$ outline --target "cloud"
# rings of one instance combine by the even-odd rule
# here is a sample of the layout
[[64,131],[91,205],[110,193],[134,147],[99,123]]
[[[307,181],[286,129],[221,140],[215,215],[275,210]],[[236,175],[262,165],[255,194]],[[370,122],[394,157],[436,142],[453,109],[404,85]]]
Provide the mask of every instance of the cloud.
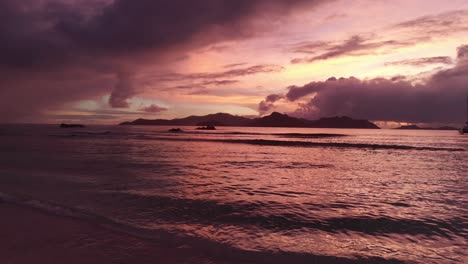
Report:
[[423,42],[427,42],[433,39],[459,33],[468,32],[468,10],[457,10],[433,15],[420,17],[415,19],[409,20],[383,28],[376,32],[370,32],[365,34],[355,35],[340,41],[320,41],[304,42],[293,45],[289,50],[290,52],[310,55],[307,57],[299,57],[291,60],[291,64],[310,63],[322,60],[326,60],[346,56],[359,56],[390,52],[395,49],[399,48],[412,46]]
[[239,80],[229,79],[230,78],[236,78],[265,73],[275,73],[284,70],[284,67],[278,65],[268,64],[261,64],[240,68],[236,68],[218,72],[193,73],[191,74],[168,73],[158,76],[153,81],[157,83],[175,83],[175,85],[169,85],[164,90],[185,89],[189,90],[194,89],[204,90],[210,86],[214,87],[232,85],[240,82]]
[[138,111],[116,110],[118,109],[96,109],[92,110],[86,109],[77,108],[73,109],[74,112],[78,112],[86,114],[103,115],[121,116],[132,115],[140,115],[143,113],[139,111]]
[[284,98],[284,95],[280,94],[271,94],[267,96],[265,100],[266,102],[270,102],[273,103],[279,100]]
[[117,116],[111,115],[50,115],[48,116],[50,119],[65,120],[110,120],[118,118]]
[[341,57],[346,55],[350,56],[361,56],[375,53],[378,50],[383,48],[390,49],[414,45],[414,41],[407,40],[403,41],[389,40],[378,41],[358,35],[355,35],[339,43],[325,42],[319,42],[307,43],[297,46],[293,50],[294,52],[301,53],[315,54],[321,51],[322,53],[316,56],[301,58],[295,58],[290,61],[294,64],[305,63],[310,63],[321,60],[326,60],[334,58]]
[[117,108],[128,108],[129,106],[127,99],[131,97],[136,94],[137,94],[132,74],[128,73],[118,73],[118,81],[114,89],[111,94],[109,99],[109,103],[112,107]]
[[[2,120],[13,120],[29,115],[39,114],[46,107],[56,107],[67,102],[94,97],[109,92],[109,88],[114,88],[109,102],[111,106],[122,108],[128,106],[128,99],[140,92],[142,88],[137,86],[135,80],[141,69],[150,65],[155,68],[173,61],[188,51],[230,40],[238,40],[252,37],[268,28],[268,23],[258,18],[265,17],[273,19],[288,15],[294,8],[319,5],[324,0],[308,1],[304,0],[282,1],[252,0],[241,0],[237,1],[223,0],[218,1],[208,0],[191,1],[179,0],[168,1],[164,0],[85,0],[81,1],[51,0],[1,0],[0,6],[0,94],[1,116]],[[75,87],[74,83],[68,83],[62,76],[79,76],[83,71],[87,71],[86,80],[93,88],[65,91],[68,87]],[[26,111],[8,101],[30,93],[35,95],[35,100]],[[24,80],[25,76],[32,76],[40,81],[30,83]],[[232,76],[241,73],[231,72]],[[77,78],[69,78],[71,82]],[[127,72],[124,77],[121,72]]]
[[87,18],[81,13],[74,12],[66,5],[61,5],[57,13],[55,29],[59,34],[63,35],[83,49],[89,52],[107,53],[113,55],[119,55],[123,53],[132,53],[144,50],[165,49],[187,44],[194,45],[201,45],[215,42],[221,40],[242,38],[251,36],[256,33],[252,28],[247,26],[251,21],[252,16],[261,13],[279,16],[282,8],[287,9],[306,2],[297,0],[293,1],[277,1],[255,0],[223,1],[202,0],[196,1],[175,0],[171,1],[161,0],[115,0],[109,5],[104,7],[98,15]]
[[433,64],[445,64],[449,65],[453,63],[452,58],[447,56],[438,56],[434,57],[428,57],[412,59],[388,62],[385,63],[385,66],[397,66],[401,65],[408,66],[423,66]]
[[157,113],[165,111],[167,111],[167,108],[161,107],[154,104],[151,104],[151,105],[144,107],[140,108],[140,110],[148,113]]
[[270,94],[263,100],[259,103],[258,110],[261,115],[270,112],[275,108],[275,104],[274,103],[286,97],[282,94]]
[[[205,81],[197,82],[192,82],[189,84],[184,84],[166,88],[165,90],[183,89],[187,90],[198,89],[206,89],[208,85],[209,86],[219,87],[220,86],[225,86],[235,84],[239,82],[239,80],[209,80]],[[190,93],[193,94],[197,94],[195,93]]]
[[68,102],[74,102],[84,98],[99,99],[107,95],[112,91],[115,81],[115,75],[111,76],[99,73],[92,69],[75,69],[56,72],[49,72],[45,71],[37,72],[31,72],[27,71],[18,73],[10,73],[0,70],[0,120],[4,122],[38,122],[43,120],[42,111],[47,112],[57,110],[62,104],[64,105]]
[[[400,76],[391,79],[381,78],[362,80],[352,77],[339,79],[332,77],[325,81],[312,82],[302,86],[288,86],[285,97],[290,103],[299,105],[293,115],[309,118],[317,118],[327,116],[346,115],[358,118],[383,121],[455,123],[464,121],[465,117],[466,97],[468,93],[468,57],[466,57],[466,45],[458,48],[458,57],[457,64],[451,68],[437,72],[422,83],[415,84]],[[274,107],[273,103],[277,97],[276,93],[269,96],[259,104],[259,112],[268,111]]]
[[222,0],[218,1],[206,0],[193,1],[177,0],[172,1],[160,0],[128,0],[100,1],[96,0],[72,1],[45,0],[41,1],[29,0],[18,1],[14,0],[2,0],[0,4],[0,53],[2,66],[23,68],[67,65],[79,58],[81,62],[99,59],[108,59],[144,55],[151,51],[159,53],[171,50],[194,48],[223,41],[250,37],[256,34],[255,27],[250,26],[258,15],[268,15],[275,17],[286,15],[293,7],[318,4],[323,1],[296,0],[292,1],[243,0],[236,1]]
[[463,45],[457,48],[457,59],[461,60],[465,60],[468,59],[468,45]]
[[236,63],[232,64],[228,64],[223,66],[223,68],[233,68],[241,66],[247,65],[247,63]]
[[269,103],[265,101],[261,101],[259,104],[258,109],[259,113],[262,115],[266,113],[271,111],[276,106],[272,103]]
[[182,75],[179,75],[180,79],[212,79],[227,78],[240,77],[244,76],[257,74],[261,73],[265,73],[280,72],[285,68],[279,65],[269,64],[261,64],[242,68],[231,69],[226,71],[221,72],[203,73],[198,73]]
[[446,35],[461,32],[468,31],[468,10],[456,10],[454,11],[445,12],[438,14],[425,16],[395,24],[390,28],[393,29],[402,30],[415,33],[419,35],[428,35],[432,36],[441,35]]

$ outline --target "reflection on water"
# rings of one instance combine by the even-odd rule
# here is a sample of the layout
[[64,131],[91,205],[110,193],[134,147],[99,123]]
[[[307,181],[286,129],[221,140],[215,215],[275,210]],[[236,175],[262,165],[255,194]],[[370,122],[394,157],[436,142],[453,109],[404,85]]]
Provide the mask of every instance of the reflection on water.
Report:
[[0,130],[0,167],[4,176],[0,181],[0,192],[27,195],[43,201],[48,201],[75,208],[117,221],[147,232],[162,231],[187,239],[197,239],[250,252],[312,255],[342,257],[347,260],[367,258],[381,261],[386,260],[442,263],[461,262],[466,258],[466,238],[468,234],[466,196],[468,189],[466,182],[468,138],[451,131],[356,130],[332,129],[240,128],[222,128],[216,131],[202,132],[187,128],[185,133],[168,133],[165,127],[92,127],[85,130],[62,130],[49,126],[2,126]]

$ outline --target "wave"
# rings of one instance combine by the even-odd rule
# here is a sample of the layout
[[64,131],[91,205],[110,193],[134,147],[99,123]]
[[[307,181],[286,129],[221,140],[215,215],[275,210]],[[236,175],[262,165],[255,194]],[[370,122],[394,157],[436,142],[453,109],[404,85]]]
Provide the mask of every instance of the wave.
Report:
[[212,139],[190,138],[179,138],[157,137],[140,136],[136,139],[149,140],[174,141],[201,142],[217,142],[221,143],[244,144],[264,146],[273,146],[296,147],[308,147],[331,148],[350,148],[380,150],[378,149],[393,150],[415,150],[438,151],[465,151],[465,148],[446,148],[423,146],[417,146],[399,145],[393,144],[389,145],[381,144],[353,143],[331,142],[319,142],[297,141],[265,140],[267,139]]
[[61,134],[50,134],[47,136],[54,137],[84,137],[103,136],[110,135],[113,133],[109,131],[75,131],[73,132]]
[[73,134],[84,135],[107,135],[112,133],[109,131],[75,131],[77,132],[72,132]]
[[[270,136],[275,136],[293,138],[323,138],[342,137],[349,136],[345,134],[327,133],[267,133],[245,132],[210,132],[188,131],[184,131],[184,134],[217,135],[247,135]],[[172,132],[167,132],[170,133]]]
[[[343,217],[333,217],[321,218],[320,215],[324,213],[328,215],[332,210],[353,207],[353,205],[340,203],[324,204],[307,203],[300,206],[293,206],[274,201],[252,202],[239,201],[233,202],[221,202],[213,200],[203,200],[123,192],[112,192],[111,196],[114,201],[118,198],[118,203],[130,208],[141,206],[145,208],[151,208],[153,214],[167,222],[177,222],[196,223],[205,225],[224,224],[247,227],[253,226],[274,231],[284,231],[308,229],[334,233],[358,232],[363,234],[372,235],[400,234],[409,235],[438,236],[450,238],[459,235],[466,235],[467,226],[462,219],[455,217],[447,220],[426,218],[416,219],[395,218],[387,216],[376,217],[370,215]],[[293,197],[298,197],[311,194],[296,192],[288,192],[274,195]],[[269,191],[256,191],[245,189],[253,194],[272,195]],[[235,191],[227,189],[226,191]]]
[[437,151],[441,150],[446,151],[464,151],[464,148],[449,148],[427,147],[422,147],[403,145],[388,145],[378,144],[356,143],[349,143],[327,142],[315,142],[293,141],[263,140],[265,139],[254,139],[252,140],[223,140],[224,142],[233,143],[240,143],[256,145],[273,146],[284,146],[317,147],[322,147],[345,148],[375,149],[384,149],[407,150],[428,150]]
[[190,134],[228,135],[271,135],[290,138],[324,138],[343,137],[348,135],[340,134],[314,133],[313,134],[293,133],[277,133],[269,134],[259,133],[237,132],[207,133],[199,132],[177,133],[163,132],[169,136],[157,136],[162,133],[114,133],[109,131],[97,132],[91,132],[81,131],[79,132],[73,132],[69,134],[62,134],[48,135],[55,137],[83,137],[106,136],[126,136],[132,138],[143,140],[179,141],[196,142],[214,142],[238,144],[244,144],[264,146],[304,147],[333,148],[353,148],[357,149],[386,150],[409,150],[432,151],[457,151],[455,152],[465,151],[464,148],[435,147],[427,146],[417,146],[390,144],[349,143],[343,142],[316,142],[304,141],[282,140],[258,139],[226,139],[187,137],[183,137],[183,135]]
[[244,168],[252,168],[252,166],[267,166],[280,169],[305,169],[332,168],[336,166],[329,164],[321,164],[306,162],[280,162],[280,161],[272,163],[271,161],[267,160],[255,160],[237,161],[233,161],[228,160],[214,163],[224,166],[228,166]]
[[224,262],[228,260],[239,262],[264,263],[344,263],[356,264],[359,263],[403,263],[405,262],[394,258],[387,259],[380,257],[372,257],[355,255],[350,257],[319,255],[291,252],[277,251],[257,251],[242,249],[226,244],[198,237],[182,237],[178,235],[160,230],[138,227],[134,225],[96,214],[80,209],[68,207],[44,201],[37,200],[28,196],[21,196],[8,194],[0,192],[0,201],[20,206],[38,210],[58,216],[66,217],[70,217],[78,220],[91,222],[113,231],[123,233],[141,239],[153,241],[177,248],[181,248],[189,246],[200,252],[208,255]]
[[278,133],[276,134],[270,134],[273,135],[282,137],[293,138],[327,138],[340,137],[344,137],[349,136],[344,134],[323,133],[314,133],[310,134],[300,133]]
[[[343,204],[309,204],[302,208],[280,210],[284,213],[271,214],[272,208],[277,209],[285,205],[274,202],[247,203],[249,202],[223,203],[210,200],[198,200],[160,196],[147,196],[123,192],[112,192],[112,199],[120,204],[133,208],[142,207],[149,208],[162,220],[169,223],[180,222],[193,223],[205,225],[222,224],[234,225],[247,227],[253,226],[274,231],[297,230],[318,230],[333,233],[346,233],[351,231],[369,235],[383,235],[392,234],[438,236],[450,239],[456,236],[467,236],[468,224],[462,219],[456,217],[444,220],[432,219],[402,219],[382,216],[378,217],[363,216],[355,217],[342,217],[320,218],[312,217],[299,213],[305,211],[309,212],[322,209],[329,210],[333,208],[340,208],[351,206]],[[184,237],[159,229],[151,229],[100,215],[81,209],[63,206],[58,204],[37,200],[28,196],[18,196],[0,193],[0,201],[6,202],[43,211],[51,214],[83,220],[96,223],[107,228],[137,236],[141,238],[159,240],[169,240],[178,242]]]

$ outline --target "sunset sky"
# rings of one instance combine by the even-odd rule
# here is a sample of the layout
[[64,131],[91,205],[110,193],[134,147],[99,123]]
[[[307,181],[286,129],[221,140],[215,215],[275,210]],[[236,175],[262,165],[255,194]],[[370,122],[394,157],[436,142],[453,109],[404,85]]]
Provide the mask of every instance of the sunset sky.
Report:
[[61,122],[111,124],[138,118],[171,118],[222,112],[255,117],[276,111],[310,119],[328,116],[344,115],[372,120],[383,126],[410,123],[437,125],[446,124],[461,124],[465,121],[468,86],[468,0],[435,1],[431,0],[357,1],[293,0],[113,0],[1,0],[0,5],[0,122],[56,123]]

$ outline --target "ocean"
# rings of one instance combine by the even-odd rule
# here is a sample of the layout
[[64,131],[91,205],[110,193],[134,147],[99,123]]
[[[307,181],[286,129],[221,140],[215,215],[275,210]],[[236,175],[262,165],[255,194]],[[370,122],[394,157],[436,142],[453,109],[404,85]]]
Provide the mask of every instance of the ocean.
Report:
[[84,128],[59,128],[54,125],[0,125],[0,200],[11,205],[29,207],[59,216],[92,222],[113,230],[131,235],[134,239],[163,241],[169,245],[190,247],[233,262],[268,263],[460,263],[467,261],[468,213],[467,199],[468,189],[468,137],[453,131],[287,128],[220,127],[214,131],[196,130],[192,127],[182,127],[183,133],[167,132],[172,127],[152,126],[88,126]]

